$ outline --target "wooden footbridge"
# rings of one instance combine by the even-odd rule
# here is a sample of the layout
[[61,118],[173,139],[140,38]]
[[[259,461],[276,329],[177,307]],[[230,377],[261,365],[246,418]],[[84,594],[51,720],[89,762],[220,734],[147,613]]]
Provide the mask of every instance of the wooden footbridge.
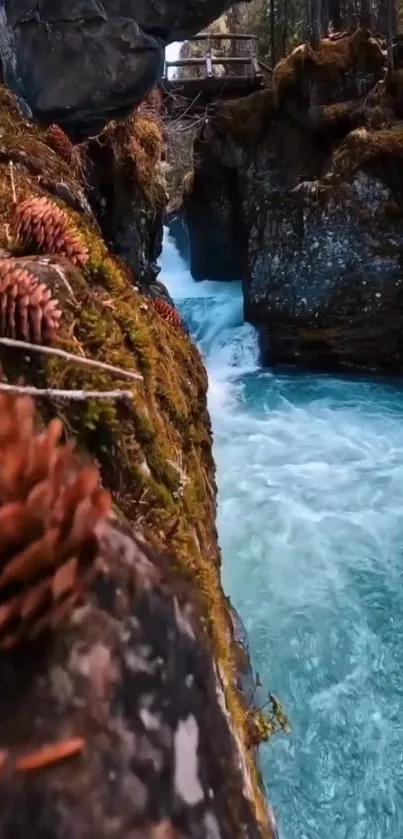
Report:
[[[168,114],[175,117],[185,112],[189,116],[201,114],[215,102],[243,97],[263,88],[265,84],[265,78],[271,71],[269,67],[259,60],[257,47],[258,37],[248,34],[224,34],[206,33],[187,39],[191,43],[198,43],[197,55],[165,62],[164,73],[161,88]],[[221,50],[216,46],[223,43]],[[179,71],[185,67],[186,73]]]

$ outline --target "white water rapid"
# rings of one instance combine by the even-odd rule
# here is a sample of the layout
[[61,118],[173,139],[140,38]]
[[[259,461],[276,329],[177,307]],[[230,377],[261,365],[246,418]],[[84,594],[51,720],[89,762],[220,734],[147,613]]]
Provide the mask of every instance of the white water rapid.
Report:
[[293,728],[291,737],[280,735],[261,751],[266,788],[279,824],[280,839],[403,839],[403,388],[396,382],[356,380],[309,375],[278,375],[259,368],[256,336],[252,327],[242,323],[242,293],[238,284],[195,283],[167,233],[161,261],[162,277],[203,353],[209,374],[209,406],[213,423],[219,492],[219,533],[224,559],[224,586],[243,618],[249,636],[254,666],[266,686],[283,701]]

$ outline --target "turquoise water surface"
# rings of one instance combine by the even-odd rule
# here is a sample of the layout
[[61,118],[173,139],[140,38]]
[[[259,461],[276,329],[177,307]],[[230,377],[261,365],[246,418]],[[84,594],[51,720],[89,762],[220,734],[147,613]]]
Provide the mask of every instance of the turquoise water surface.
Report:
[[242,323],[242,293],[238,284],[195,283],[167,235],[162,258],[162,276],[205,356],[210,380],[209,405],[213,423],[219,492],[219,533],[224,561],[224,586],[243,618],[249,636],[254,666],[268,690],[281,697],[293,726],[291,737],[280,735],[262,750],[262,765],[268,793],[279,824],[280,839],[403,839],[403,388],[397,383],[340,379],[324,376],[274,375],[259,368],[256,336],[252,327]]

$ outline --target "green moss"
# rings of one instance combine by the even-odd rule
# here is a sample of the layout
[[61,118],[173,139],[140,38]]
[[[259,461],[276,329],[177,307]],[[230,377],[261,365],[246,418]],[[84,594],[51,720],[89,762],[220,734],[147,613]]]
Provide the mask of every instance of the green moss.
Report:
[[283,710],[276,706],[270,713],[260,710],[249,712],[246,718],[246,726],[251,746],[256,747],[262,743],[266,743],[276,734],[282,732],[289,734],[291,729],[287,718]]

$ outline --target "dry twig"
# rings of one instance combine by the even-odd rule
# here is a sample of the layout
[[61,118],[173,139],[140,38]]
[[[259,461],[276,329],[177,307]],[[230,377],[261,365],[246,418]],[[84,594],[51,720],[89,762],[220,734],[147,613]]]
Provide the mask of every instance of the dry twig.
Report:
[[87,401],[93,399],[98,400],[109,399],[113,400],[124,399],[128,400],[133,398],[132,392],[123,390],[105,391],[62,390],[50,388],[38,388],[31,386],[16,385],[0,382],[0,392],[6,392],[20,395],[38,397],[56,398],[74,401]]
[[10,180],[11,184],[11,188],[13,200],[13,201],[14,206],[17,202],[15,183],[14,176],[14,163],[10,159],[9,164]]
[[18,340],[5,338],[0,338],[0,345],[8,346],[13,348],[22,349],[28,352],[36,352],[47,355],[60,357],[68,361],[72,361],[81,365],[104,370],[118,375],[119,376],[135,380],[144,380],[141,374],[120,368],[109,364],[85,357],[77,356],[64,350],[26,342]]
[[74,292],[63,271],[60,266],[48,262],[49,267],[55,271],[63,283],[69,294],[76,303],[76,296],[75,298]]

